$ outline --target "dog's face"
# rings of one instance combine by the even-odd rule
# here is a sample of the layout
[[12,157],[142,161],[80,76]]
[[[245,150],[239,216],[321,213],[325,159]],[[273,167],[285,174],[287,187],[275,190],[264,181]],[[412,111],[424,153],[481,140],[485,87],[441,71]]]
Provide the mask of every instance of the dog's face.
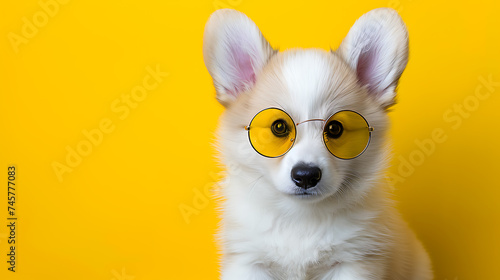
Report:
[[[212,15],[205,29],[204,50],[205,63],[213,78],[218,100],[227,108],[221,122],[219,133],[219,142],[224,160],[228,166],[230,175],[248,178],[253,183],[247,187],[249,193],[258,185],[270,187],[275,191],[265,190],[270,196],[278,198],[284,196],[296,201],[318,202],[329,198],[346,201],[352,201],[366,193],[372,184],[366,183],[377,179],[384,166],[386,156],[385,136],[388,125],[386,111],[394,102],[397,82],[407,63],[408,43],[406,28],[397,14],[390,9],[377,9],[365,15],[357,21],[337,51],[331,52],[315,49],[304,50],[298,49],[278,53],[272,49],[253,22],[244,15],[234,10],[219,10]],[[296,125],[296,137],[291,148],[283,155],[271,158],[263,156],[256,151],[249,140],[248,132],[245,128],[257,113],[267,108],[279,108],[288,114]],[[343,110],[354,111],[362,115],[373,129],[369,144],[362,154],[351,159],[342,159],[335,156],[328,150],[324,142],[325,122],[316,119],[327,119],[333,114]]]

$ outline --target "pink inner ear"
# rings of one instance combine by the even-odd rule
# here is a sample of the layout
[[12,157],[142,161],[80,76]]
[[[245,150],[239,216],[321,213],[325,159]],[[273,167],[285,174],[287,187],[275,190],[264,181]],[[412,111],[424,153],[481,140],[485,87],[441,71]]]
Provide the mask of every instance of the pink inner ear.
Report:
[[369,49],[361,53],[358,60],[357,71],[358,78],[362,84],[367,85],[369,90],[374,93],[377,93],[379,89],[378,88],[383,79],[380,74],[381,70],[379,64],[381,63],[380,58],[379,49],[376,43],[373,43]]
[[233,60],[235,73],[233,73],[235,79],[234,84],[234,88],[229,90],[230,93],[235,96],[240,92],[244,90],[248,85],[252,85],[256,79],[255,75],[253,62],[251,54],[236,42],[233,44],[231,44],[230,49],[231,55]]

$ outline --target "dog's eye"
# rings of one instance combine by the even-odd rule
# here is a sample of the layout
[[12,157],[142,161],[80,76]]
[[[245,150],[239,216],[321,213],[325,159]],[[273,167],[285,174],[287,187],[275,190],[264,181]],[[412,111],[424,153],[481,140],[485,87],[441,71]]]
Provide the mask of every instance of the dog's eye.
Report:
[[343,131],[344,130],[342,125],[339,121],[333,120],[329,122],[326,127],[326,133],[329,138],[337,139],[338,138],[342,135]]
[[274,135],[278,137],[284,137],[288,136],[289,132],[287,125],[285,121],[281,119],[274,121],[271,126],[271,130]]

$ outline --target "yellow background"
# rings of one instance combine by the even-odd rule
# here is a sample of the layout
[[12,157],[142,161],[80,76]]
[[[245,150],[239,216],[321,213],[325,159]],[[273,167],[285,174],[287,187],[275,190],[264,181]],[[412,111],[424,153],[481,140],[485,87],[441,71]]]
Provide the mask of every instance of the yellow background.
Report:
[[[410,61],[400,83],[398,103],[391,114],[394,158],[390,176],[400,176],[394,195],[404,216],[423,241],[431,255],[437,279],[498,279],[498,262],[500,258],[499,148],[500,86],[493,87],[489,97],[474,103],[476,89],[487,94],[479,78],[491,76],[494,81],[500,81],[499,1],[444,2],[427,0],[347,1],[285,1],[275,2],[251,0],[191,1],[118,1],[74,0],[59,5],[59,10],[15,51],[10,39],[13,33],[21,36],[25,18],[29,21],[43,9],[37,0],[3,1],[0,5],[0,183],[0,238],[0,279],[137,279],[218,279],[217,251],[213,236],[218,224],[213,200],[206,201],[205,189],[214,183],[220,171],[213,157],[213,133],[223,108],[214,100],[214,90],[202,57],[202,39],[204,24],[216,7],[233,7],[245,13],[256,22],[272,45],[283,50],[294,47],[336,48],[356,19],[373,8],[388,6],[398,9],[408,27],[410,38]],[[115,127],[88,155],[59,181],[52,167],[53,162],[66,163],[67,147],[74,149],[86,139],[81,130],[96,130],[104,119],[109,119]],[[17,273],[7,272],[7,167],[11,164],[17,165]],[[170,74],[123,119],[111,109],[112,103],[142,84],[150,66]],[[404,161],[417,156],[419,148],[415,141],[431,137],[434,129],[442,129],[447,139],[420,162],[413,160],[413,172],[397,170]],[[467,117],[448,111],[465,101],[468,105]],[[192,207],[197,212],[185,220],[179,208]],[[44,16],[38,14],[38,24]]]

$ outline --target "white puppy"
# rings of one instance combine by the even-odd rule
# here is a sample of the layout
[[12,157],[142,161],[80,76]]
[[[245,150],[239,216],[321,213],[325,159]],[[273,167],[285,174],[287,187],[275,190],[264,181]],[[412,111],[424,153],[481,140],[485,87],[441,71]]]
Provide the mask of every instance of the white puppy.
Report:
[[395,11],[383,8],[374,10],[362,16],[353,26],[338,50],[329,52],[318,49],[296,49],[280,52],[273,49],[253,22],[242,13],[230,9],[218,10],[210,18],[205,28],[203,50],[205,63],[213,79],[218,99],[226,108],[219,127],[218,138],[222,162],[226,165],[228,174],[221,191],[222,224],[220,237],[223,250],[222,279],[238,280],[251,279],[410,279],[419,280],[432,278],[431,265],[425,250],[394,208],[394,204],[389,198],[389,189],[383,178],[389,155],[387,135],[389,123],[387,109],[395,103],[395,90],[408,59],[408,35],[405,25]]

